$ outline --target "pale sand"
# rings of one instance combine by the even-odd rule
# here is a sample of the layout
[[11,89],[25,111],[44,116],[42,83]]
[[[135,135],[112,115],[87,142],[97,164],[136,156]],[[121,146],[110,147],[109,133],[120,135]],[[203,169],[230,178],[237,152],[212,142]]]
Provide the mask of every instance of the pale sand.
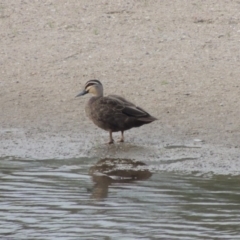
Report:
[[[0,156],[13,155],[35,157],[55,157],[88,155],[91,147],[108,141],[108,133],[97,128],[85,117],[84,106],[90,96],[85,96],[80,99],[74,98],[87,80],[96,78],[102,81],[106,94],[119,94],[147,110],[160,120],[138,129],[134,129],[126,133],[126,141],[138,145],[145,144],[150,146],[158,142],[157,152],[164,145],[172,144],[199,143],[193,139],[199,139],[216,148],[225,148],[224,152],[234,151],[234,155],[231,159],[239,157],[240,117],[239,97],[240,93],[240,14],[239,10],[240,4],[236,1],[170,1],[166,0],[162,1],[143,0],[137,1],[94,1],[78,0],[66,1],[60,0],[50,1],[10,0],[0,4],[1,40],[0,48],[1,60],[0,100],[1,112],[1,143]],[[54,138],[59,139],[49,144],[49,139]]]

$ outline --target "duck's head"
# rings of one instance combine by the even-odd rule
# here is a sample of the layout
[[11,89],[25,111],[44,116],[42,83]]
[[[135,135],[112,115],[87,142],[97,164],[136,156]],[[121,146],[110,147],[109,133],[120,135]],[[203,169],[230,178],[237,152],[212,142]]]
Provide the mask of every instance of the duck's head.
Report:
[[98,80],[90,80],[88,81],[87,81],[85,85],[84,90],[79,93],[76,97],[82,96],[88,93],[90,93],[94,95],[95,96],[103,96],[103,87],[100,81]]

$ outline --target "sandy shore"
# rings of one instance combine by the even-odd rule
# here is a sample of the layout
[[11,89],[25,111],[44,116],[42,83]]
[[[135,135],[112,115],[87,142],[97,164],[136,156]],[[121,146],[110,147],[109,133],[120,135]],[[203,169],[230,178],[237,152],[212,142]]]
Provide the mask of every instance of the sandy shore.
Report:
[[[213,159],[211,165],[213,169],[221,163],[228,172],[238,169],[240,129],[239,125],[240,113],[239,101],[240,91],[240,52],[239,48],[240,30],[239,2],[235,1],[228,2],[211,0],[203,3],[199,0],[189,2],[181,1],[99,1],[64,1],[60,0],[39,2],[11,0],[0,4],[1,38],[0,50],[1,58],[0,103],[1,109],[0,156],[31,157],[29,158],[69,157],[117,154],[131,156],[137,158],[160,159],[182,158],[181,154],[203,160]],[[86,81],[95,78],[101,80],[104,86],[105,94],[119,94],[143,107],[160,120],[138,129],[134,129],[126,133],[126,145],[109,147],[100,145],[108,139],[108,134],[97,128],[85,117],[84,108],[88,96],[78,99],[73,98],[81,89]],[[167,145],[201,146],[201,148],[179,148],[165,152]],[[136,155],[134,145],[145,149],[140,156]],[[192,161],[196,169],[200,169],[200,161]]]

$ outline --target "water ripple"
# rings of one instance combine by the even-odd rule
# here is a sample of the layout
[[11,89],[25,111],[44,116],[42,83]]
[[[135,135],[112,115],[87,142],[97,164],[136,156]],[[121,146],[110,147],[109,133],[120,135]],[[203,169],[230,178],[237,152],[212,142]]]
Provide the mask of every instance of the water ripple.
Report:
[[1,167],[0,176],[1,180],[0,191],[0,233],[1,239],[43,239],[47,240],[64,239],[182,239],[239,239],[240,233],[239,176],[214,176],[206,178],[194,175],[186,175],[170,172],[157,172],[141,181],[131,181],[127,178],[104,178],[107,176],[91,176],[87,173],[98,160],[82,158],[81,159],[28,161],[13,159],[1,159]]

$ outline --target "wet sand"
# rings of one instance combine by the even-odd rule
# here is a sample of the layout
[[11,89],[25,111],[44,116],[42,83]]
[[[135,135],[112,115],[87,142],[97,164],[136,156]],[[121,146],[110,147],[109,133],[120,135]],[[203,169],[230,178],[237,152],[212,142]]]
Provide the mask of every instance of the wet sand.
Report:
[[[227,174],[238,174],[240,170],[239,165],[239,137],[240,133],[239,122],[240,117],[239,98],[240,93],[239,74],[240,55],[239,46],[240,23],[239,2],[217,2],[211,0],[204,4],[198,0],[188,3],[176,0],[173,4],[168,1],[121,1],[114,2],[102,1],[98,2],[80,1],[51,1],[39,2],[11,0],[0,4],[1,38],[0,50],[1,58],[0,103],[1,108],[0,127],[0,157],[11,156],[25,158],[65,158],[85,156],[95,156],[128,157],[146,161],[159,161],[159,167],[168,170],[213,172]],[[94,126],[85,116],[84,107],[89,95],[78,99],[74,98],[87,80],[95,78],[101,80],[104,86],[105,94],[118,94],[143,107],[159,120],[149,125],[126,132],[126,143],[122,145],[104,146],[109,134]],[[174,161],[170,164],[164,164],[164,161]],[[174,148],[165,148],[168,146],[181,146]]]

